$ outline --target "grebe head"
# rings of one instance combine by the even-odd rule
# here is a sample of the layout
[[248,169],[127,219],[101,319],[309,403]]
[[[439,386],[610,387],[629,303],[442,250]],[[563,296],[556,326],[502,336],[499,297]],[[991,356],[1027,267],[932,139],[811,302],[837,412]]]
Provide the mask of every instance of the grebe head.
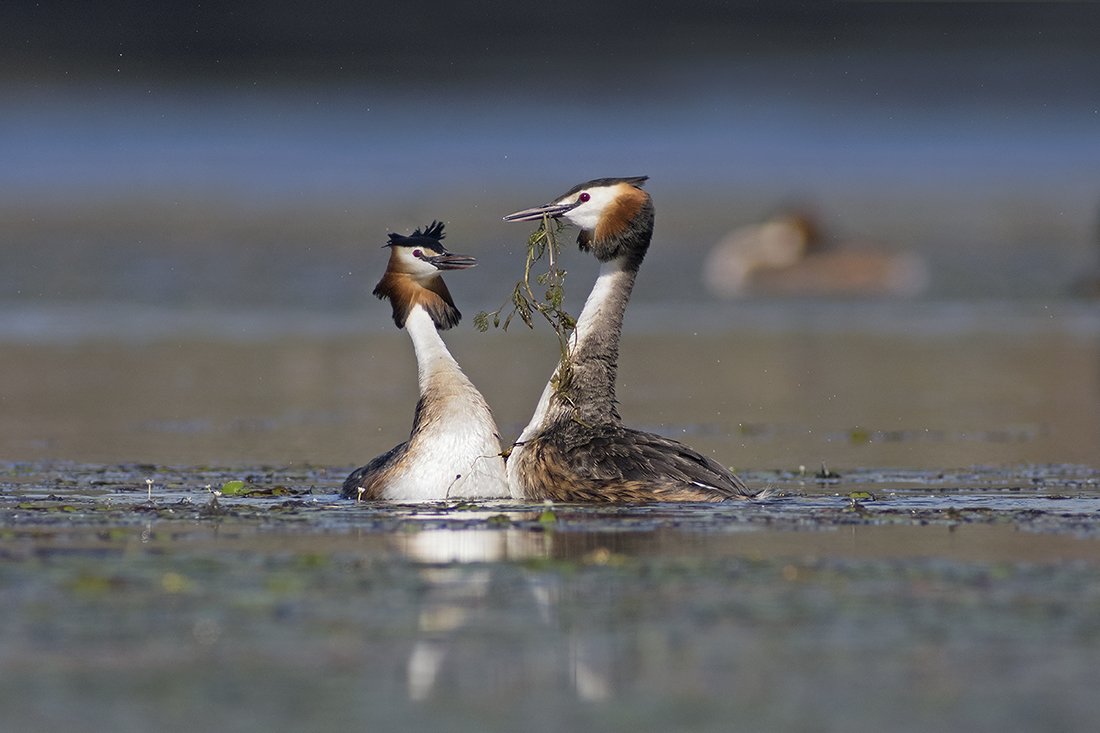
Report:
[[545,216],[563,220],[579,228],[578,243],[582,251],[591,251],[602,263],[622,257],[639,265],[648,247],[652,233],[654,214],[652,200],[642,187],[648,176],[619,178],[599,178],[577,185],[548,204],[505,215],[504,220],[518,222],[539,220]]
[[388,242],[382,247],[392,250],[388,270],[409,274],[419,281],[428,281],[439,277],[439,270],[451,270],[466,269],[476,265],[476,259],[470,256],[454,254],[448,251],[442,244],[441,240],[445,238],[443,223],[434,221],[422,231],[418,228],[410,235],[406,236],[390,232]]
[[390,300],[393,307],[393,317],[397,327],[403,327],[412,308],[417,305],[422,306],[432,318],[437,328],[443,330],[457,325],[461,317],[441,276],[441,271],[467,269],[476,265],[475,257],[450,253],[440,242],[445,236],[442,222],[434,221],[422,231],[418,228],[409,236],[391,233],[385,247],[390,248],[390,258],[385,274],[373,291],[377,297]]

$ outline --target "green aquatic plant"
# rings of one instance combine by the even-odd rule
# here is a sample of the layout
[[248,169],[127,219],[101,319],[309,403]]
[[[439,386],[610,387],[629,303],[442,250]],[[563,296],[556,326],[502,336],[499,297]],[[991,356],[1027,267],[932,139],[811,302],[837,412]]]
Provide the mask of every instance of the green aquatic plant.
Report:
[[279,484],[271,486],[259,486],[248,480],[233,479],[224,482],[219,490],[213,491],[207,488],[215,497],[219,495],[228,497],[247,498],[293,496],[312,494],[312,486],[308,489],[298,489]]
[[[576,325],[576,319],[563,308],[566,271],[559,266],[560,247],[555,236],[564,228],[563,222],[544,216],[539,226],[528,238],[523,277],[515,284],[510,299],[494,311],[476,313],[473,324],[481,332],[487,331],[491,322],[493,327],[506,330],[516,316],[530,328],[534,327],[535,315],[541,316],[557,334],[561,354],[560,366],[553,379],[555,388],[559,395],[566,395],[572,374],[569,361],[568,340]],[[546,272],[533,273],[534,265],[545,258],[547,266]]]
[[221,485],[220,493],[225,496],[234,496],[246,493],[248,484],[242,480],[228,480]]

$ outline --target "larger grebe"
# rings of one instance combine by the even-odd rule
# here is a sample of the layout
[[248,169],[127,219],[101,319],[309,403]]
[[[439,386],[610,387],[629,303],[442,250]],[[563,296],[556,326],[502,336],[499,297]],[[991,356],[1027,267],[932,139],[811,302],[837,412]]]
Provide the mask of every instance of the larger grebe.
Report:
[[434,222],[422,232],[418,229],[410,236],[389,234],[390,259],[385,274],[373,291],[377,297],[391,300],[395,325],[406,329],[412,340],[418,365],[419,397],[410,439],[353,472],[346,480],[341,494],[346,498],[417,501],[508,496],[508,490],[497,427],[488,405],[451,355],[437,331],[456,326],[461,316],[439,271],[465,269],[476,265],[474,258],[450,253],[441,244],[444,224]]
[[599,275],[570,337],[565,374],[561,363],[545,389],[533,417],[514,446],[506,465],[512,491],[534,500],[631,502],[652,501],[716,501],[754,496],[739,478],[716,462],[675,441],[624,427],[616,407],[615,386],[622,320],[641,262],[650,246],[655,212],[650,197],[641,187],[644,177],[596,179],[575,187],[551,203],[505,216],[505,221],[537,221],[546,216],[560,218],[580,228],[578,240],[581,250],[591,252],[601,263]]

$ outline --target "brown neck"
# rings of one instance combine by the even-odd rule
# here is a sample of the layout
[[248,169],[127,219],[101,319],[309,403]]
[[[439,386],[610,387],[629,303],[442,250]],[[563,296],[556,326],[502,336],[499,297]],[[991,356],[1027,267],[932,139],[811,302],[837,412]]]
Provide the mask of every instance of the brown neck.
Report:
[[431,318],[438,330],[446,330],[458,324],[461,318],[461,314],[455,305],[447,287],[441,276],[434,277],[425,282],[416,279],[410,274],[388,270],[373,290],[373,294],[382,299],[388,299],[392,304],[394,322],[399,328],[403,328],[413,306],[420,304]]

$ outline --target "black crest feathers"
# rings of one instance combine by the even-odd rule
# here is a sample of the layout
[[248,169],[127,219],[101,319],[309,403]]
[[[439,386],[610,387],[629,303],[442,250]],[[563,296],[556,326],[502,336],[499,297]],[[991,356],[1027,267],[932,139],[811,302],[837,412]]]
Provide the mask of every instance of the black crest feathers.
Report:
[[403,235],[391,232],[386,246],[426,246],[433,249],[438,249],[440,241],[445,238],[443,221],[434,221],[422,231],[419,227],[410,235]]

